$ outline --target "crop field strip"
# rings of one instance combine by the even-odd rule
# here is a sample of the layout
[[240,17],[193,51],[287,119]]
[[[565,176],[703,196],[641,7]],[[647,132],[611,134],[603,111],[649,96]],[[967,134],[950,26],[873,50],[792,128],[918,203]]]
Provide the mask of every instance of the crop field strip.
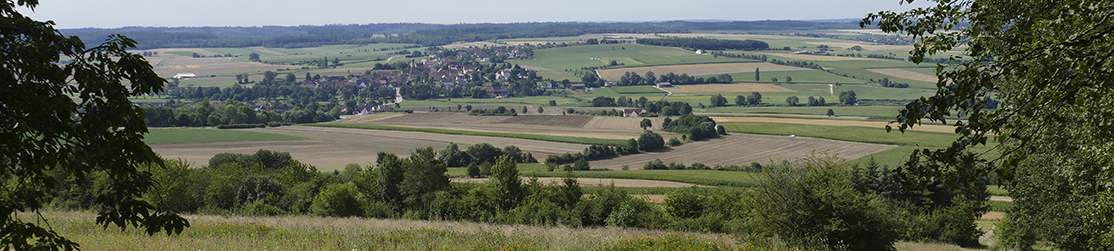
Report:
[[702,141],[691,142],[663,151],[624,156],[605,160],[591,161],[590,165],[594,168],[602,168],[614,170],[621,170],[623,165],[628,165],[630,169],[641,169],[645,163],[659,159],[666,164],[674,162],[689,165],[693,163],[701,163],[710,167],[717,165],[735,165],[744,166],[754,162],[763,163],[801,158],[813,153],[825,153],[842,157],[851,160],[897,147],[890,145],[859,143],[807,138],[794,138],[778,136],[754,135],[726,135],[719,138]]

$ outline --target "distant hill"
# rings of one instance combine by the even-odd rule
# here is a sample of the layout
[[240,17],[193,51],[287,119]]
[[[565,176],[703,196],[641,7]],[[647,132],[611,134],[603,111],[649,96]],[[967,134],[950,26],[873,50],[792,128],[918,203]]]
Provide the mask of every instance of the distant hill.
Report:
[[338,44],[382,43],[386,42],[413,43],[425,46],[435,46],[458,42],[466,42],[499,39],[575,36],[591,33],[687,33],[698,30],[753,31],[796,31],[831,29],[849,29],[858,28],[857,21],[839,22],[799,21],[782,20],[778,21],[678,21],[606,23],[602,22],[571,22],[451,24],[399,23],[308,26],[214,27],[126,27],[110,29],[88,28],[60,30],[63,34],[78,36],[85,41],[103,41],[109,34],[122,34],[137,41],[139,49],[183,47],[248,47],[257,46],[294,48]]

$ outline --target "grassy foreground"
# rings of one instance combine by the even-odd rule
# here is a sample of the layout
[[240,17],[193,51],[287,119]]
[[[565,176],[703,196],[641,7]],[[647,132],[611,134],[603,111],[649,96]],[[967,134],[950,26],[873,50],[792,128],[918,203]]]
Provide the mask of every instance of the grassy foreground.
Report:
[[237,130],[207,129],[150,129],[144,138],[144,142],[148,144],[173,143],[219,142],[232,141],[258,141],[281,140],[299,140],[308,138],[297,136],[247,131]]
[[307,124],[304,126],[332,127],[381,130],[410,131],[459,135],[482,136],[512,138],[536,140],[556,142],[597,145],[627,146],[627,140],[621,140],[603,139],[580,137],[569,137],[531,134],[511,133],[485,132],[428,128],[419,128],[364,124],[344,124],[331,123],[327,124]]
[[678,246],[690,250],[771,250],[764,247],[749,246],[730,235],[637,229],[548,227],[454,222],[393,220],[356,218],[326,218],[302,216],[280,217],[255,217],[186,215],[192,226],[179,235],[168,236],[162,233],[151,236],[134,229],[122,231],[116,228],[103,229],[94,223],[95,214],[78,212],[44,212],[44,216],[50,220],[55,231],[80,244],[86,250],[677,250]]
[[[95,213],[50,211],[42,213],[58,233],[80,244],[86,250],[489,250],[787,250],[788,249],[748,244],[734,235],[623,228],[587,228],[549,227],[456,222],[393,220],[357,218],[327,218],[303,216],[273,217],[260,217],[185,215],[192,225],[181,234],[169,236],[162,233],[150,236],[136,229],[122,231],[117,228],[104,229],[94,223]],[[953,245],[922,243],[899,242],[894,245],[899,250],[966,250]]]

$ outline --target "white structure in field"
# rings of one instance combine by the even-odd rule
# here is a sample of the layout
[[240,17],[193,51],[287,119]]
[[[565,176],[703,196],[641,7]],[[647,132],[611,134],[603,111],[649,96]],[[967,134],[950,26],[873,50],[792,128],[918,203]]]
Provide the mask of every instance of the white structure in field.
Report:
[[172,77],[176,79],[191,78],[195,78],[196,76],[195,74],[191,73],[178,73]]
[[833,96],[834,94],[834,84],[829,84],[830,88],[830,96]]

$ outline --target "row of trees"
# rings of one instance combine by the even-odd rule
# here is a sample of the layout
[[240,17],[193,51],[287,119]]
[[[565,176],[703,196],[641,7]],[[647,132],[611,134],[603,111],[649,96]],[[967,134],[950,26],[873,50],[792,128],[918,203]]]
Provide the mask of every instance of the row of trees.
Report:
[[254,107],[235,101],[228,101],[217,110],[207,99],[197,103],[172,109],[168,107],[148,107],[143,109],[144,120],[147,126],[154,127],[195,127],[254,124],[259,125],[281,123],[311,123],[333,121],[341,116],[340,107],[334,103],[329,106],[323,106],[311,105],[305,108],[296,108],[286,111],[281,114],[270,111],[256,112]]
[[679,75],[670,72],[663,75],[659,78],[655,76],[654,72],[648,71],[645,76],[641,76],[637,73],[633,72],[625,72],[616,85],[620,86],[639,85],[654,85],[661,82],[668,82],[672,84],[679,85],[703,84],[722,83],[731,83],[734,81],[733,77],[726,73],[706,78],[689,76],[686,72]]
[[690,140],[700,140],[717,137],[722,134],[726,134],[725,129],[721,126],[717,126],[714,120],[707,116],[687,114],[689,115],[683,115],[675,120],[666,117],[662,123],[663,130],[666,131],[685,134],[684,136]]

